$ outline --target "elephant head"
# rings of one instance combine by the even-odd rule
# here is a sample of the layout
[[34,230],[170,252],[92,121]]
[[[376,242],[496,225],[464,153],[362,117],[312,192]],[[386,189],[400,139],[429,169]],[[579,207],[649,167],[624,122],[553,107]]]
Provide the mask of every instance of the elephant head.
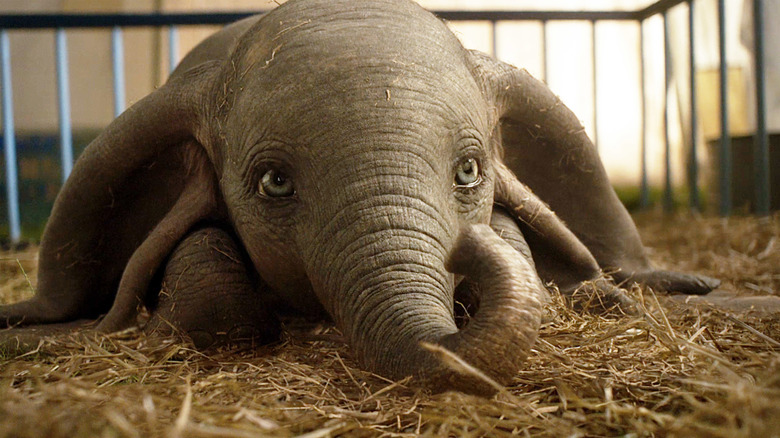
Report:
[[[98,328],[111,332],[135,323],[135,310],[171,250],[197,224],[208,220],[233,229],[255,272],[281,301],[304,312],[327,311],[365,366],[389,377],[419,376],[436,389],[453,388],[488,394],[493,387],[448,369],[420,343],[440,344],[503,384],[518,370],[537,336],[545,290],[531,260],[517,252],[488,227],[495,204],[503,206],[537,243],[531,247],[541,272],[573,284],[598,276],[601,268],[589,250],[503,163],[502,127],[506,117],[526,118],[551,139],[577,119],[567,110],[536,126],[536,118],[549,109],[547,100],[519,99],[517,94],[552,96],[545,86],[524,73],[467,50],[439,19],[408,0],[291,0],[266,15],[238,22],[207,40],[186,57],[167,83],[121,115],[87,148],[57,200],[41,246],[39,292],[32,300],[3,308],[0,313],[8,322],[46,323],[107,314]],[[455,287],[464,277],[481,291],[479,311],[466,327],[458,329],[453,317]]]
[[[472,70],[471,56],[442,22],[410,1],[361,2],[305,1],[288,3],[264,17],[239,39],[228,60],[217,68],[205,118],[210,124],[207,137],[198,141],[208,147],[229,219],[258,273],[273,290],[300,308],[320,303],[342,331],[361,363],[370,369],[397,379],[413,373],[438,383],[433,386],[468,388],[418,345],[422,342],[439,343],[472,361],[502,382],[513,375],[534,341],[540,318],[542,285],[528,263],[484,225],[490,222],[498,161],[493,108]],[[466,329],[458,331],[453,319],[455,275],[446,269],[484,281],[482,311]]]

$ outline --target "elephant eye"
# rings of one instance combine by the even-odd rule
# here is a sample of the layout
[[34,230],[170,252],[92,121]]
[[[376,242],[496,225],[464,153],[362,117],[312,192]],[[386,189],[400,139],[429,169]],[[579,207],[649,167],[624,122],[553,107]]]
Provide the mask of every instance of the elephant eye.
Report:
[[478,161],[474,158],[468,158],[461,160],[456,169],[455,184],[462,187],[475,187],[481,180],[480,171]]
[[271,169],[265,172],[261,179],[258,187],[260,194],[270,197],[288,197],[294,195],[295,193],[294,187],[291,179],[279,171]]

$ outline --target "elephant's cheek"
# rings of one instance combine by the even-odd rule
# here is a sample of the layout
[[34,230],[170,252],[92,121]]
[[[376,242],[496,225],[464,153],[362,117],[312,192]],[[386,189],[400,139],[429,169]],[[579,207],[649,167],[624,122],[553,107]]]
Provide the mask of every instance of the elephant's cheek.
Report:
[[306,315],[313,316],[321,316],[324,312],[313,291],[311,284],[306,273],[302,268],[302,263],[295,257],[288,255],[282,248],[266,245],[260,245],[248,250],[253,264],[262,281],[269,286],[272,292],[281,302]]

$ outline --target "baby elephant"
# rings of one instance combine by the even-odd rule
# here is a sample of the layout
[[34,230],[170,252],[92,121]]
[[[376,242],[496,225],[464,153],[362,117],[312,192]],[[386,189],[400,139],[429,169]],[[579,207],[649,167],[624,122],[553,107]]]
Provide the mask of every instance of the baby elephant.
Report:
[[[245,336],[266,340],[278,335],[275,315],[281,308],[333,319],[363,367],[396,380],[411,375],[435,390],[455,389],[489,395],[495,387],[447,368],[424,344],[433,344],[451,351],[502,385],[517,373],[536,338],[549,281],[566,293],[608,271],[619,284],[630,280],[658,289],[703,295],[718,284],[705,277],[655,270],[649,263],[633,222],[611,188],[596,151],[575,116],[540,82],[521,70],[464,48],[443,22],[410,0],[291,0],[266,15],[244,19],[213,35],[189,53],[165,84],[122,114],[83,152],[56,202],[41,243],[37,296],[28,301],[0,307],[0,324],[8,326],[58,324],[102,317],[96,329],[110,333],[136,324],[139,305],[146,304],[153,312],[147,331],[184,331],[201,347]],[[457,326],[453,312],[461,295],[479,307],[464,326]],[[3,332],[6,338],[25,327]]]

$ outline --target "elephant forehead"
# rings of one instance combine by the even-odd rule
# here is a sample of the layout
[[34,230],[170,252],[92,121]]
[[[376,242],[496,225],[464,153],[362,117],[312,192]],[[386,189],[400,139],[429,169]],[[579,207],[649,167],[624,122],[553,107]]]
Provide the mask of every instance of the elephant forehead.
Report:
[[351,77],[335,78],[327,75],[309,77],[306,84],[299,83],[287,90],[268,92],[263,102],[246,98],[239,103],[228,125],[228,131],[243,136],[230,143],[250,148],[267,140],[278,140],[307,149],[307,155],[315,159],[319,155],[335,158],[341,150],[346,153],[353,148],[376,150],[385,146],[391,149],[398,145],[425,148],[424,154],[444,153],[443,157],[449,156],[445,150],[465,136],[484,142],[490,134],[488,114],[475,98],[482,98],[475,86],[468,94],[461,89],[440,84],[441,77],[376,74],[362,76],[366,81],[357,85]]
[[[281,12],[278,17],[272,12],[247,33],[237,48],[227,68],[234,73],[234,89],[249,90],[238,95],[242,98],[294,107],[297,101],[303,106],[311,106],[312,101],[327,101],[342,105],[358,103],[362,95],[367,100],[401,98],[404,90],[427,95],[430,102],[438,99],[454,106],[464,91],[475,92],[478,88],[465,62],[466,53],[459,41],[441,21],[412,2],[396,0],[347,2],[337,1],[292,0],[276,10]],[[291,4],[296,7],[284,9]]]
[[[298,45],[285,49],[279,48],[271,64],[247,72],[231,113],[233,122],[245,126],[258,126],[262,131],[304,141],[319,138],[344,135],[341,131],[369,133],[398,133],[400,127],[411,133],[423,130],[439,136],[465,125],[484,131],[488,130],[488,113],[484,97],[459,52],[427,56],[392,51],[385,47],[380,51],[343,49],[325,56],[310,46]],[[252,142],[258,139],[248,138],[238,143]]]
[[363,55],[382,52],[406,53],[413,54],[422,48],[424,56],[430,56],[432,50],[462,50],[460,43],[442,21],[410,0],[291,0],[265,16],[247,32],[237,48],[238,62],[253,64],[258,63],[265,65],[279,49],[297,46],[326,56],[337,55],[345,50],[359,52]]

